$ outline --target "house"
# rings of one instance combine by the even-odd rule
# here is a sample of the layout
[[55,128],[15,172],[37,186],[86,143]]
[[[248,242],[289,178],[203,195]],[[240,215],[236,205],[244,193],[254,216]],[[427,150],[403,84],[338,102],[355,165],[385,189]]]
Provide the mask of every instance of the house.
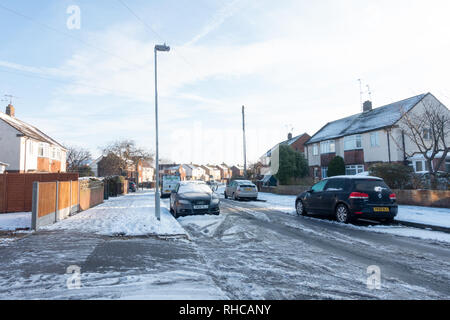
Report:
[[354,175],[368,170],[371,165],[382,162],[411,164],[415,171],[422,171],[425,165],[423,159],[408,158],[407,154],[418,152],[417,147],[405,135],[400,121],[406,113],[421,114],[425,105],[436,104],[445,112],[450,112],[431,93],[423,94],[373,109],[371,101],[366,101],[362,112],[327,124],[305,143],[308,162],[310,167],[311,175],[316,178],[323,178],[327,177],[329,163],[336,156],[341,156],[345,162],[347,175]]
[[90,162],[88,165],[94,174],[95,177],[99,177],[98,171],[99,172],[98,168],[98,164],[103,158],[103,156],[101,156],[96,159]]
[[152,166],[148,161],[143,161],[141,164],[140,169],[141,169],[139,177],[140,183],[150,182],[155,181],[155,170]]
[[186,172],[186,179],[189,180],[204,180],[206,177],[206,171],[202,168],[199,166],[192,164],[184,164],[182,165]]
[[221,179],[221,172],[217,167],[208,165],[202,165],[201,168],[205,170],[205,180],[210,181],[208,180],[220,181]]
[[0,162],[0,174],[3,174],[6,170],[6,169],[9,165],[3,162]]
[[244,167],[239,165],[236,165],[231,167],[232,177],[234,178],[243,177],[244,175]]
[[66,156],[67,150],[60,144],[37,128],[20,120],[15,117],[15,109],[10,103],[6,108],[6,113],[0,112],[0,158],[9,164],[7,172],[25,173],[30,172],[54,173],[61,172],[66,172]]
[[229,167],[225,164],[220,164],[222,165],[217,165],[216,167],[220,172],[220,181],[226,183],[224,182],[228,182],[231,179],[232,175],[232,173]]
[[269,168],[271,161],[271,157],[274,150],[281,145],[288,145],[294,150],[298,152],[303,153],[306,158],[305,149],[305,143],[312,137],[306,133],[293,137],[293,133],[288,133],[288,139],[274,146],[263,155],[259,158],[262,165],[259,169],[258,175],[265,175],[269,174],[270,168]]

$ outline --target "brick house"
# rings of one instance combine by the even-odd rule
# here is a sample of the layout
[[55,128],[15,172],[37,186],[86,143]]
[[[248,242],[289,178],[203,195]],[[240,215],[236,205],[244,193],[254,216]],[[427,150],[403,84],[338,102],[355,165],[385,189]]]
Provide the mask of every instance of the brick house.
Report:
[[231,167],[232,176],[233,178],[242,177],[244,176],[244,167],[240,165],[236,165]]
[[232,175],[232,173],[229,167],[225,164],[220,164],[222,165],[217,165],[216,167],[220,172],[220,181],[224,183],[229,181],[231,179]]
[[373,109],[370,101],[365,101],[363,112],[327,124],[323,127],[306,142],[306,150],[311,176],[319,179],[327,177],[328,165],[335,156],[341,156],[346,163],[346,175],[354,175],[368,170],[371,165],[382,162],[395,163],[402,163],[411,165],[416,172],[424,171],[425,162],[419,154],[415,157],[409,158],[405,155],[416,152],[417,147],[405,135],[402,130],[400,121],[405,113],[418,113],[423,112],[424,105],[437,104],[444,113],[450,111],[431,94],[427,93],[396,102],[377,108]]
[[37,128],[20,120],[15,117],[15,109],[10,103],[6,108],[6,113],[0,112],[0,159],[8,163],[9,165],[6,171],[20,173],[34,172],[51,173],[66,172],[66,156],[67,150],[60,144]]

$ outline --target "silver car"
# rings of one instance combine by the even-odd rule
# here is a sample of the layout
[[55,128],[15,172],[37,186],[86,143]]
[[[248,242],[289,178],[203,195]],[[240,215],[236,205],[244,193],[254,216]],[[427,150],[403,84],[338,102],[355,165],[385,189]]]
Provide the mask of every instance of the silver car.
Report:
[[253,200],[257,200],[258,194],[258,190],[257,186],[250,181],[246,180],[234,180],[228,185],[225,190],[224,195],[226,199],[231,198],[234,200],[247,199]]

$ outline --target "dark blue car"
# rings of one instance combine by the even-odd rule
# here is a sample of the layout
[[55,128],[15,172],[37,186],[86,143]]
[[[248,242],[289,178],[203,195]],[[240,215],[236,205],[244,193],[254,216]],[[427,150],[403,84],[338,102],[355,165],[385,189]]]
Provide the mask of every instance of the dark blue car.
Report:
[[393,221],[398,212],[398,207],[396,201],[396,196],[381,178],[360,176],[340,176],[322,180],[311,188],[312,189],[299,195],[296,200],[296,210],[299,215],[315,214],[336,217],[336,220],[343,223],[347,223],[360,218],[389,222]]

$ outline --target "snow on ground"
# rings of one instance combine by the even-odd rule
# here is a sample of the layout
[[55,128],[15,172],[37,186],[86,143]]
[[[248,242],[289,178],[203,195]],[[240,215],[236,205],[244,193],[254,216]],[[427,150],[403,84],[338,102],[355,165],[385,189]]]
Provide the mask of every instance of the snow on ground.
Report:
[[0,231],[15,231],[19,229],[30,229],[31,227],[31,212],[19,212],[21,213],[16,213],[0,214]]
[[442,208],[434,208],[414,206],[399,206],[399,212],[396,218],[398,220],[425,224],[429,225],[440,226],[450,228],[450,209]]
[[69,230],[113,236],[141,236],[152,235],[163,236],[186,235],[186,232],[163,205],[161,207],[161,221],[158,221],[155,216],[154,192],[146,190],[116,198],[112,198],[104,203],[53,225],[42,228],[46,230]]

